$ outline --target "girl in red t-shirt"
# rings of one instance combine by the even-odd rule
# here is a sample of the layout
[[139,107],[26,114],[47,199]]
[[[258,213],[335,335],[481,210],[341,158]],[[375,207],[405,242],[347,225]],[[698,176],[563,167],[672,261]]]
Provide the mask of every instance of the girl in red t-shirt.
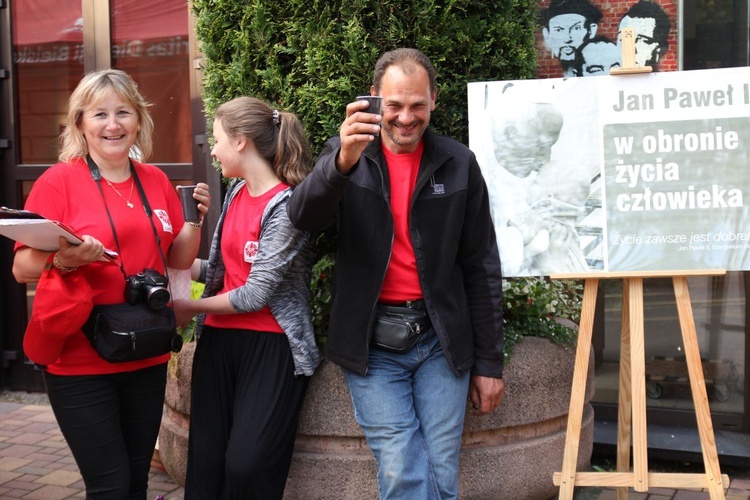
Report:
[[320,361],[314,338],[309,300],[312,253],[311,234],[293,228],[285,209],[292,189],[311,171],[311,154],[301,123],[294,114],[272,110],[265,102],[242,96],[218,107],[213,124],[214,146],[211,154],[220,164],[223,176],[236,179],[229,187],[207,261],[196,260],[192,268],[193,279],[207,283],[201,300],[175,300],[178,323],[185,324],[198,313],[197,345],[193,364],[190,425],[185,499],[208,498],[281,499],[291,461],[298,419],[309,378]]

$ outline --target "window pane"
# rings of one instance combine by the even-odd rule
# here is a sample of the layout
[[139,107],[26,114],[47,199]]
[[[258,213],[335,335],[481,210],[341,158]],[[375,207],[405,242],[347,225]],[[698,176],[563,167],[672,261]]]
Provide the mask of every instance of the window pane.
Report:
[[155,125],[154,152],[149,161],[155,163],[192,163],[189,68],[188,3],[184,0],[111,0],[112,22],[112,66],[127,72],[138,84],[141,92],[152,105],[150,109]]
[[81,0],[24,0],[13,4],[12,13],[13,35],[13,53],[18,94],[18,127],[20,138],[19,156],[22,164],[55,164],[58,153],[58,137],[64,124],[68,97],[79,81],[83,73],[83,26]]
[[[745,293],[742,272],[729,272],[726,276],[689,278],[688,282],[698,342],[711,412],[741,415],[744,411]],[[689,410],[694,408],[685,359],[684,349],[671,279],[663,278],[644,279],[644,314],[647,399],[648,408],[677,409]],[[621,282],[607,279],[604,283],[605,316],[605,335],[596,370],[596,393],[593,401],[600,403],[616,403],[618,394],[618,378],[620,347],[621,305],[622,290]]]
[[748,4],[749,0],[685,0],[683,8],[683,37],[684,41],[683,54],[683,70],[750,66],[750,59],[748,53]]

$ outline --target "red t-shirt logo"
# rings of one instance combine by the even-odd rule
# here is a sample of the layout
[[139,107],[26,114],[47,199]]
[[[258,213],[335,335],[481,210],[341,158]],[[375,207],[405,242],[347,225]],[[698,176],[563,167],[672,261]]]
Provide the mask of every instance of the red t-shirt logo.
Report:
[[171,221],[168,214],[165,210],[161,209],[154,209],[153,212],[161,223],[162,225],[163,231],[169,233],[173,233]]
[[255,260],[257,256],[258,250],[259,245],[257,241],[249,241],[245,243],[244,252],[244,261],[252,264]]

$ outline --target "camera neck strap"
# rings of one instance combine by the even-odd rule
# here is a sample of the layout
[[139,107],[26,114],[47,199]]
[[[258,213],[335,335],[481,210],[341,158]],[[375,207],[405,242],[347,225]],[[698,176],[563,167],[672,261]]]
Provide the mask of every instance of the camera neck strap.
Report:
[[[164,272],[168,280],[167,263],[161,245],[161,241],[152,218],[152,211],[132,160],[129,159],[130,169],[132,175],[144,208],[145,213],[150,223],[156,242],[158,251],[164,266]],[[127,276],[124,270],[124,266],[122,262],[122,254],[114,223],[108,208],[101,183],[101,173],[97,165],[90,155],[86,155],[86,159],[92,178],[96,183],[101,195],[110,224],[118,254],[120,255],[120,269],[127,282]]]

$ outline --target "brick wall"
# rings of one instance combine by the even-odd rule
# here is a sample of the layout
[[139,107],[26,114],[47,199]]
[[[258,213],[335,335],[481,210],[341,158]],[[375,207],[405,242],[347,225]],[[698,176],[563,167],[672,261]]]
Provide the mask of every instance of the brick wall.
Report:
[[[626,0],[600,1],[594,0],[590,2],[602,12],[602,19],[598,22],[597,35],[605,36],[613,41],[617,41],[617,32],[620,19],[637,0]],[[664,0],[657,2],[670,18],[671,26],[669,37],[669,48],[666,54],[662,55],[658,71],[677,71],[677,34],[678,0]],[[562,77],[563,73],[559,61],[553,57],[545,46],[541,26],[536,33],[536,44],[538,56],[537,71],[537,78],[547,78]],[[551,0],[540,0],[539,5],[540,12],[549,6]]]

